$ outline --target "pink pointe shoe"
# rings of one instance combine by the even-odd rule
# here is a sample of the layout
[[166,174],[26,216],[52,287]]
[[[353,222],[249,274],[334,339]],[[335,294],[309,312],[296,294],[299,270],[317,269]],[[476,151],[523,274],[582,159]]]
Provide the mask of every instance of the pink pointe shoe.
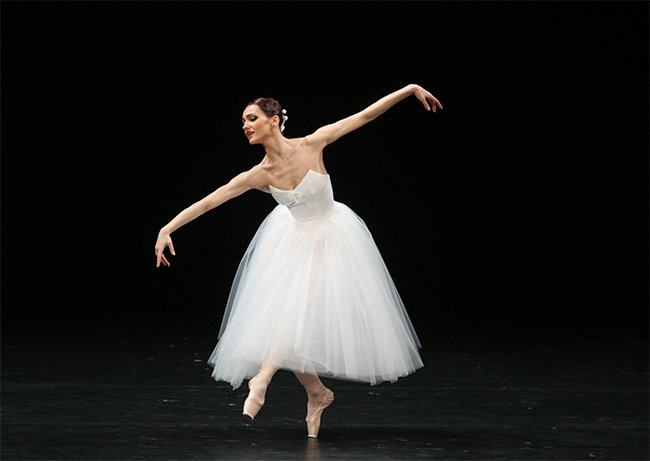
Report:
[[252,385],[254,380],[260,375],[258,374],[248,382],[249,392],[248,396],[244,403],[243,410],[243,415],[253,420],[257,414],[264,404],[265,400],[264,397],[261,397],[254,393]]
[[[325,387],[325,394],[317,410],[311,415],[307,415],[306,419],[308,431],[308,437],[313,438],[317,438],[320,426],[322,411],[334,401],[334,393]],[[308,386],[307,391],[308,395],[313,394],[314,388],[319,388],[323,384],[319,382]]]

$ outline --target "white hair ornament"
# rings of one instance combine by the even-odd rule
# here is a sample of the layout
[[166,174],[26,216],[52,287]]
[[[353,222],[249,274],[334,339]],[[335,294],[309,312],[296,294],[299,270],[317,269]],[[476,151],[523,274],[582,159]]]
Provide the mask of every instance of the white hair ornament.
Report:
[[282,123],[280,128],[281,130],[281,132],[283,132],[285,128],[285,123],[288,119],[289,118],[286,114],[286,109],[283,109],[282,112]]

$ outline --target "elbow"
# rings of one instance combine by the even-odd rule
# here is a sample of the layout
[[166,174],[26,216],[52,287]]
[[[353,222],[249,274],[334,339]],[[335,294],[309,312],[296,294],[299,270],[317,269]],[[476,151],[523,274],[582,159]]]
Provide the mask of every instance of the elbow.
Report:
[[198,203],[200,213],[204,213],[209,211],[213,209],[219,205],[219,198],[216,194],[212,194],[206,197]]
[[379,111],[375,110],[368,110],[361,113],[361,126],[362,126],[369,122],[374,120],[381,114]]
[[197,202],[190,208],[188,210],[192,216],[198,217],[213,208],[208,197]]
[[210,200],[206,200],[206,201],[200,204],[200,212],[203,213],[207,212],[214,208],[214,206],[211,202]]
[[374,120],[377,116],[377,114],[372,110],[368,110],[372,108],[367,108],[367,109],[363,111],[358,114],[359,115],[362,122],[366,123],[366,122]]

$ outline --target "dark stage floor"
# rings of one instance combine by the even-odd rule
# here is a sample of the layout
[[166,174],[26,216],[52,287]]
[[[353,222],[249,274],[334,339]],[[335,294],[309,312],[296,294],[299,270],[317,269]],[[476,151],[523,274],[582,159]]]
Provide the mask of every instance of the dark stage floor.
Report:
[[308,440],[304,420],[306,397],[296,379],[289,372],[279,371],[267,394],[267,404],[251,424],[240,415],[246,384],[234,391],[227,385],[213,382],[205,362],[214,345],[211,338],[183,338],[184,332],[137,340],[124,337],[70,338],[65,336],[36,339],[18,335],[3,337],[2,390],[2,460],[280,460],[301,459],[382,460],[448,459],[569,460],[587,459],[648,460],[648,344],[644,341],[570,341],[553,345],[510,343],[453,344],[444,341],[422,349],[425,368],[395,383],[375,386],[332,380],[325,382],[336,394],[336,402],[325,412],[318,440]]

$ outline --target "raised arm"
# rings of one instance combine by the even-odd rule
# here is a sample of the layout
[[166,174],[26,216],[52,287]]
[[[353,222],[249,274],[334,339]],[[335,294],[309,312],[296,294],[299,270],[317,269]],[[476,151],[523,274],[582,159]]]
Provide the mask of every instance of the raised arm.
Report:
[[418,85],[412,84],[401,89],[382,98],[365,109],[358,113],[332,124],[324,126],[316,131],[311,135],[307,136],[307,140],[310,144],[322,147],[332,143],[346,134],[357,129],[381,115],[394,105],[400,101],[411,95],[416,96],[423,104],[426,110],[436,112],[437,106],[442,108],[440,102],[430,93]]
[[161,263],[166,266],[171,266],[164,254],[164,248],[169,247],[171,254],[175,256],[175,251],[171,239],[170,234],[182,226],[197,218],[208,211],[224,203],[232,198],[236,197],[253,188],[264,189],[265,183],[260,171],[260,167],[256,166],[250,170],[242,173],[233,178],[232,180],[201,200],[188,207],[180,213],[171,221],[159,231],[158,238],[155,246],[155,250],[157,261],[156,267],[159,267]]

